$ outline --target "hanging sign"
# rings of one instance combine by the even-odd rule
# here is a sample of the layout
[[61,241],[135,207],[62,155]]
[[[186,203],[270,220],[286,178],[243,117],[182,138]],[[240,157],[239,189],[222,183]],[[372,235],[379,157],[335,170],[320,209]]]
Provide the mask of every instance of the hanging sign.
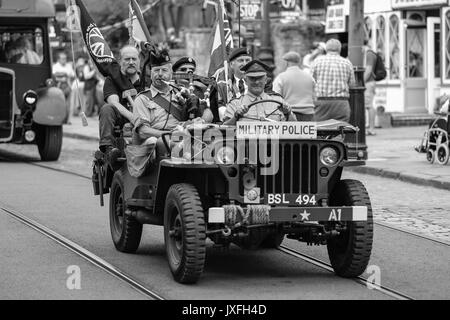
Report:
[[345,14],[343,0],[341,4],[330,5],[327,7],[326,20],[326,24],[325,33],[339,33],[346,32],[346,18]]

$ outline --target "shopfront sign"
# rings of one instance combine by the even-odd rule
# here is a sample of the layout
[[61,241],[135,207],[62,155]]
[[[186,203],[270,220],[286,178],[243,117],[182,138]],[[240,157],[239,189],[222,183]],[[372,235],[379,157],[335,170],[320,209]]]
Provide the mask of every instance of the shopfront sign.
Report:
[[283,20],[290,21],[298,19],[303,16],[303,12],[302,12],[300,4],[300,0],[278,0],[274,1],[270,1],[270,11],[269,13],[270,19],[277,20]]
[[393,9],[403,9],[418,8],[425,7],[440,6],[447,5],[448,1],[449,0],[392,0],[391,4]]
[[339,33],[346,32],[346,19],[344,7],[344,1],[342,0],[341,1],[337,0],[334,5],[330,5],[327,7],[326,20],[326,26],[325,33]]

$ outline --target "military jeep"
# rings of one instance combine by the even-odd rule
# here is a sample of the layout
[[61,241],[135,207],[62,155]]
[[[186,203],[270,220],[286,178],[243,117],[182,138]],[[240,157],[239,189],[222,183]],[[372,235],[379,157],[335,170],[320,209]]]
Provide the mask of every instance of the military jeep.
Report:
[[54,3],[50,0],[2,0],[0,4],[0,143],[36,144],[42,161],[58,160],[61,150],[63,133],[62,126],[66,113],[64,93],[58,88],[51,85],[52,67],[50,48],[49,27],[55,15]]
[[[162,137],[163,145],[157,145],[146,170],[140,177],[134,177],[130,174],[129,161],[123,156],[121,168],[115,172],[101,161],[101,155],[95,160],[93,178],[95,194],[110,193],[109,213],[111,234],[115,246],[120,252],[134,253],[139,247],[143,224],[164,225],[164,237],[168,262],[175,280],[181,283],[196,283],[202,274],[206,257],[206,241],[208,237],[217,246],[237,245],[244,249],[277,248],[285,237],[316,245],[326,245],[331,263],[337,275],[344,277],[356,277],[363,273],[370,258],[373,233],[372,209],[368,193],[361,182],[354,180],[340,180],[344,167],[364,164],[363,160],[349,159],[344,139],[345,134],[355,132],[356,128],[342,122],[314,123],[302,122],[242,121],[235,126],[190,124],[182,134],[167,134]],[[122,149],[130,143],[125,137]]]

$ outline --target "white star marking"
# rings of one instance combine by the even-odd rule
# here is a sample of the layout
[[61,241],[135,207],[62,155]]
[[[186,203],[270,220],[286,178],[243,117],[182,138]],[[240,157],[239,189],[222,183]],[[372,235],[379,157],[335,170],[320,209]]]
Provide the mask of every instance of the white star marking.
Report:
[[310,213],[307,213],[305,209],[303,213],[300,213],[300,214],[302,217],[302,221],[308,220],[309,222],[309,219]]

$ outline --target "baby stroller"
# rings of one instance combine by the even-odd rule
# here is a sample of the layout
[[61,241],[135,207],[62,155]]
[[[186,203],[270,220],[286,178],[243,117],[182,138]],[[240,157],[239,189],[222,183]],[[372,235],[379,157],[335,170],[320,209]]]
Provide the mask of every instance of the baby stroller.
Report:
[[450,132],[450,111],[449,109],[450,97],[446,95],[441,98],[442,107],[440,111],[435,113],[438,117],[431,122],[428,129],[424,134],[421,144],[414,149],[420,153],[426,153],[426,157],[429,162],[432,163],[436,162],[442,165],[448,164],[450,154],[449,150],[450,146],[449,140]]

